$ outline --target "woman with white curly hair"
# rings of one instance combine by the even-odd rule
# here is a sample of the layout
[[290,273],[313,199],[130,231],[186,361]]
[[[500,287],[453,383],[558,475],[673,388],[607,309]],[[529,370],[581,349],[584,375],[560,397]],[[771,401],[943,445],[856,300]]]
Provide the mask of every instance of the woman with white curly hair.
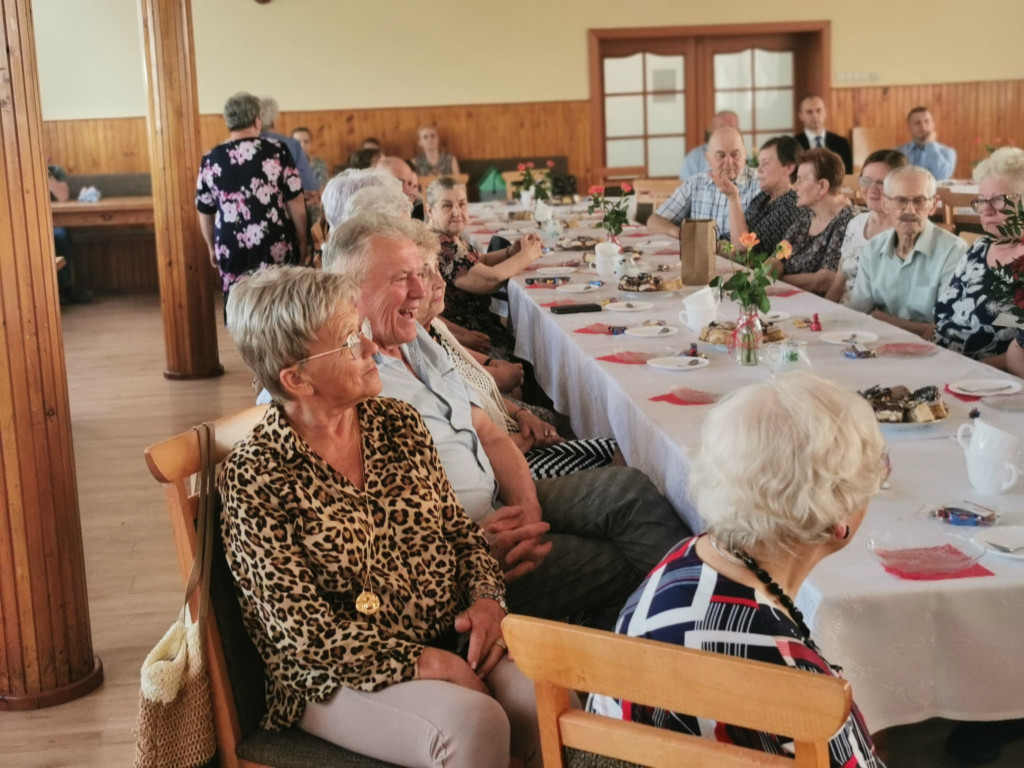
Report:
[[[707,527],[707,534],[684,540],[671,550],[627,601],[616,626],[616,632],[792,667],[816,674],[837,675],[841,671],[824,659],[793,599],[816,563],[847,546],[864,518],[869,501],[887,476],[884,442],[869,404],[861,397],[831,381],[808,374],[798,373],[735,391],[712,409],[702,427],[702,443],[690,473],[691,496]],[[594,695],[587,708],[598,713],[739,744],[773,754],[786,754],[791,742],[784,736],[754,731]],[[883,767],[856,706],[845,724],[829,743],[831,766],[874,768]]]
[[1011,262],[1024,255],[1024,243],[999,244],[999,228],[1006,219],[1005,208],[1016,206],[1024,193],[1024,149],[1004,146],[977,165],[974,171],[974,179],[979,185],[979,196],[970,205],[980,214],[981,224],[987,235],[975,241],[952,275],[949,285],[940,290],[935,307],[935,343],[1001,369],[1005,369],[1007,351],[1017,332],[1017,328],[995,325],[998,316],[1008,310],[1008,306],[991,298],[988,293],[994,279],[993,268]]

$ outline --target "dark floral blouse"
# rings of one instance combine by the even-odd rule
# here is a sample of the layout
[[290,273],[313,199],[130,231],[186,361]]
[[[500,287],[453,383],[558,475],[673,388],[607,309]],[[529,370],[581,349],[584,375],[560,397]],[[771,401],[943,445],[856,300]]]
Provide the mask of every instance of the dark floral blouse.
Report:
[[834,271],[838,269],[843,243],[848,225],[857,211],[852,207],[847,207],[838,212],[825,228],[818,234],[813,236],[809,234],[812,218],[811,210],[804,208],[799,209],[797,216],[787,232],[784,239],[789,241],[793,249],[791,257],[785,261],[785,274],[798,274],[811,273],[823,269]]
[[458,238],[438,233],[440,242],[438,268],[446,283],[446,293],[444,317],[468,329],[486,333],[491,340],[492,348],[489,354],[503,358],[513,352],[515,341],[513,335],[490,310],[491,294],[476,294],[458,288],[454,283],[480,262],[479,254],[472,245]]
[[244,273],[272,264],[298,264],[301,256],[295,229],[284,204],[302,193],[302,183],[288,148],[272,139],[258,137],[233,140],[220,144],[203,157],[197,181],[195,204],[200,213],[214,216],[214,237],[215,251],[225,294]]
[[987,236],[979,239],[973,244],[952,275],[949,285],[940,290],[935,307],[935,343],[974,359],[981,359],[1005,353],[1010,342],[1015,338],[1017,331],[1015,327],[994,326],[995,319],[1009,308],[988,297],[994,275],[987,265],[987,254],[993,240]]

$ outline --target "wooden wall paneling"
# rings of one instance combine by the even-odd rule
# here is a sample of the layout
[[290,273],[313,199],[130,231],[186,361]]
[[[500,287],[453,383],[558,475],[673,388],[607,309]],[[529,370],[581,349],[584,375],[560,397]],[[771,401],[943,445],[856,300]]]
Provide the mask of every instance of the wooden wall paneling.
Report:
[[[326,161],[330,169],[343,164],[366,136],[374,136],[382,142],[387,154],[408,158],[416,154],[415,131],[421,123],[435,124],[448,151],[467,159],[565,154],[582,190],[592,182],[590,109],[587,100],[538,103],[283,112],[278,126],[283,134],[303,124],[312,130],[315,152]],[[905,136],[905,116],[912,107],[922,103],[934,110],[940,140],[958,149],[957,176],[969,176],[974,163],[986,153],[974,142],[977,137],[983,142],[1012,137],[1024,144],[1024,130],[1018,118],[1024,111],[1024,80],[912,86],[872,86],[831,89],[829,100],[829,128],[844,135],[854,126],[893,125],[894,135]],[[73,173],[134,172],[150,170],[145,149],[145,121],[141,118],[115,118],[107,120],[47,121],[44,141],[48,157]],[[227,133],[219,113],[199,116],[200,147],[205,151],[224,140]],[[97,138],[103,129],[109,130],[109,138]]]

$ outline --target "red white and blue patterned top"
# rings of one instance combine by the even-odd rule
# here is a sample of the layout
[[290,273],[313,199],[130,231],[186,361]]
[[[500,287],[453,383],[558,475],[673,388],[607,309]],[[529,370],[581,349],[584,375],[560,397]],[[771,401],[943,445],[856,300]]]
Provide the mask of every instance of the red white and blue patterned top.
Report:
[[[804,643],[802,636],[788,614],[768,602],[760,592],[725,578],[698,558],[695,545],[700,537],[688,538],[671,550],[629,599],[620,614],[615,632],[803,670],[813,673],[835,675],[826,661]],[[586,707],[592,712],[739,745],[772,754],[793,755],[792,741],[788,738],[593,694]],[[884,768],[858,709],[854,706],[844,727],[829,741],[830,763],[834,768]]]

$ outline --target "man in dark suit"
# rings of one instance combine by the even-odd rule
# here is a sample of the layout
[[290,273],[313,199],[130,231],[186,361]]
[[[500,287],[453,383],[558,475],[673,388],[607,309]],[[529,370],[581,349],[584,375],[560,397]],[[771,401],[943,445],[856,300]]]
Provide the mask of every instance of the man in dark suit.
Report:
[[825,121],[827,113],[823,99],[816,95],[809,95],[802,100],[798,115],[804,126],[804,131],[794,136],[804,149],[824,147],[836,153],[842,158],[847,175],[853,173],[852,151],[849,142],[841,136],[827,131],[825,127]]

